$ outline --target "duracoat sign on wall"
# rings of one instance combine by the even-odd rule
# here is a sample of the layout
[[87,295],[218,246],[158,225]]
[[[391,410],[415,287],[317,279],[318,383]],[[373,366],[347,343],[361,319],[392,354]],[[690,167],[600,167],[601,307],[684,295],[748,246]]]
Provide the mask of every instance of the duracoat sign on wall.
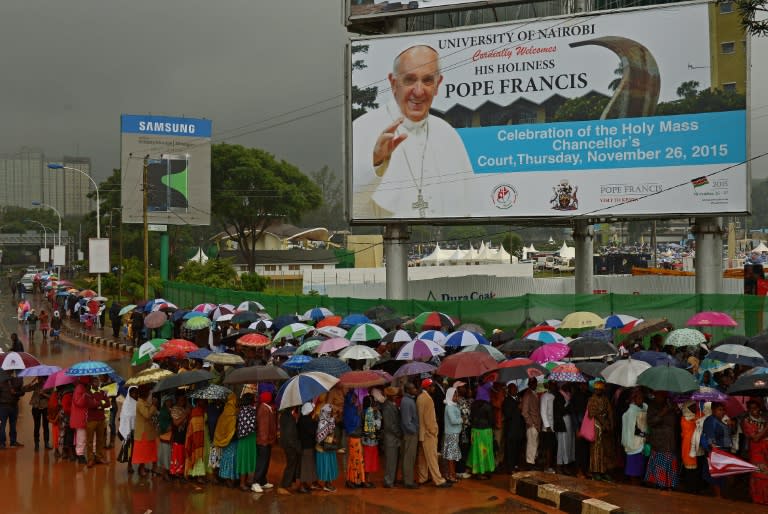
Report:
[[149,224],[174,225],[184,224],[199,225],[210,225],[210,163],[211,155],[210,142],[212,122],[205,119],[144,115],[121,115],[122,199],[122,219],[124,223],[143,223],[143,175],[145,163],[147,167],[147,214]]
[[[748,186],[746,166],[745,66],[721,52],[719,28],[710,32],[710,17],[721,15],[717,8],[703,3],[489,26],[476,29],[360,39],[351,42],[350,138],[348,161],[351,218],[355,221],[503,218],[746,213]],[[722,77],[723,69],[734,69],[732,77]]]

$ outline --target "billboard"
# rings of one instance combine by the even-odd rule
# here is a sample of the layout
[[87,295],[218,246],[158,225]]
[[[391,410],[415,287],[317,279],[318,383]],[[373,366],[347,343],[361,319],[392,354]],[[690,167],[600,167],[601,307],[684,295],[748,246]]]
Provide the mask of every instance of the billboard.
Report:
[[710,34],[710,17],[720,15],[714,4],[696,3],[486,26],[473,29],[355,39],[350,44],[347,165],[351,220],[363,224],[391,220],[460,222],[487,219],[643,217],[686,215],[742,214],[748,211],[748,176],[746,164],[745,59],[725,61],[717,29]]
[[122,208],[122,222],[127,223],[143,223],[143,174],[145,164],[147,168],[147,210],[149,223],[179,225],[210,225],[210,141],[212,126],[211,120],[160,116],[123,114],[121,118]]
[[499,6],[523,2],[520,0],[404,0],[400,1],[394,0],[345,0],[348,21],[353,21],[409,14],[420,14],[438,11]]

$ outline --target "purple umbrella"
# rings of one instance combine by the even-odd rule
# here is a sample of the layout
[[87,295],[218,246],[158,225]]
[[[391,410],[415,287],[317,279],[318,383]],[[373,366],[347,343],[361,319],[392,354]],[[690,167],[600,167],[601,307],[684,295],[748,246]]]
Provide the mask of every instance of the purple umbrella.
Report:
[[423,373],[432,373],[437,368],[430,364],[423,362],[413,361],[415,362],[409,362],[401,367],[394,373],[394,377],[402,377],[414,375],[419,375]]
[[44,365],[40,364],[42,365],[33,366],[20,371],[19,370],[18,376],[23,377],[31,377],[50,376],[61,370],[61,368],[57,366]]
[[698,391],[680,395],[675,395],[674,398],[677,402],[681,402],[690,400],[693,401],[716,402],[724,402],[729,400],[729,396],[715,389],[707,387],[700,387]]
[[404,345],[396,355],[396,360],[428,360],[435,356],[443,355],[445,351],[438,343],[428,340],[417,339]]

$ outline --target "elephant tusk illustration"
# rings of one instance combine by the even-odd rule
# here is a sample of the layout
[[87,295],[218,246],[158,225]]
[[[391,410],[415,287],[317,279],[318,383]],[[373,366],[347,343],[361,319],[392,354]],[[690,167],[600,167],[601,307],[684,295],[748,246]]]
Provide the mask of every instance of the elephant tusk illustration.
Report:
[[643,45],[633,40],[617,36],[607,36],[569,44],[573,47],[592,45],[601,46],[611,50],[620,57],[623,74],[619,84],[608,104],[601,115],[601,119],[607,119],[641,117],[651,116],[655,114],[660,90],[661,80],[657,63],[650,51]]

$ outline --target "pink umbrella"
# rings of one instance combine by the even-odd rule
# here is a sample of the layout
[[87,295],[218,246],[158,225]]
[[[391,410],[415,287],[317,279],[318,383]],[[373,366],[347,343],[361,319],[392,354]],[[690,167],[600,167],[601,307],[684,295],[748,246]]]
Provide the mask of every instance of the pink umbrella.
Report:
[[50,389],[64,385],[69,384],[75,383],[78,377],[74,376],[66,375],[65,370],[61,370],[49,376],[46,381],[43,387],[45,389]]
[[687,326],[712,327],[735,327],[739,325],[731,316],[724,312],[708,311],[704,311],[696,314],[689,319],[686,324]]
[[320,354],[325,353],[331,353],[342,349],[347,347],[351,344],[349,340],[344,338],[332,338],[324,341],[319,345],[315,348],[314,353]]
[[560,360],[569,354],[571,349],[568,345],[560,343],[550,343],[552,344],[547,344],[538,348],[531,353],[530,358],[532,360],[539,363],[543,363]]

